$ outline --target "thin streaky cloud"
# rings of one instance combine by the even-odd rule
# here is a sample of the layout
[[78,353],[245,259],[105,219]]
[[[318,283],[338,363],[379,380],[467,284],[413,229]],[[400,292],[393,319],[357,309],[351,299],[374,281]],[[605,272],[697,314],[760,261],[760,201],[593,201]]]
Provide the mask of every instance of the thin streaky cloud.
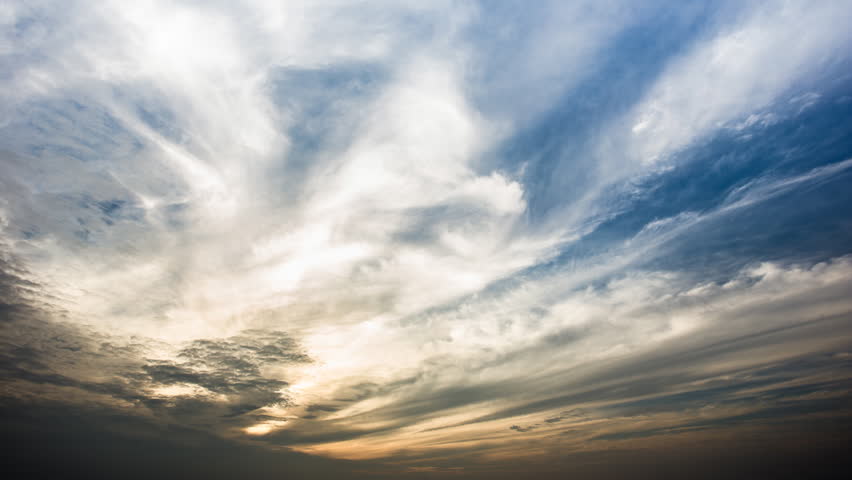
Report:
[[683,471],[736,478],[814,478],[843,465],[850,429],[852,241],[852,74],[851,2],[590,2],[228,1],[5,2],[0,9],[0,406],[8,468],[29,479],[61,474],[91,478],[281,478],[498,478],[530,474],[539,478],[682,478]]

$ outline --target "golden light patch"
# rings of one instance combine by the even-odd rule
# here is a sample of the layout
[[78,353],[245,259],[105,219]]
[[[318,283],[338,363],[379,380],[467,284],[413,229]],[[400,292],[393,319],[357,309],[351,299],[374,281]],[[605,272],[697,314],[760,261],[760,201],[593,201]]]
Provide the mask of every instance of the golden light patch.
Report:
[[256,424],[245,428],[243,430],[246,434],[254,436],[262,436],[268,434],[287,422],[281,421],[270,421]]
[[274,426],[270,424],[266,423],[261,423],[245,428],[244,432],[250,435],[258,436],[265,435],[269,433],[273,430]]

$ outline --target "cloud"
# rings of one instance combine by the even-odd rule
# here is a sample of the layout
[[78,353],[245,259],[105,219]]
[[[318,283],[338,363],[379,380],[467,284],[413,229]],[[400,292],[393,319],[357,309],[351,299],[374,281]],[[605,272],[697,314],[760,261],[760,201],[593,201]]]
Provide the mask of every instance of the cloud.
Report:
[[[328,421],[338,425],[374,424],[391,426],[391,430],[367,432],[349,447],[345,441],[307,450],[357,456],[392,455],[400,449],[427,448],[439,439],[462,438],[516,426],[526,433],[581,428],[586,433],[626,427],[631,415],[674,415],[668,422],[696,422],[689,410],[717,405],[715,429],[743,423],[720,418],[759,411],[754,402],[767,403],[767,415],[791,416],[800,411],[780,406],[785,404],[824,414],[842,407],[843,385],[819,380],[821,372],[847,368],[843,362],[844,341],[829,334],[841,325],[851,309],[843,294],[848,287],[849,259],[840,260],[807,268],[783,268],[769,263],[751,268],[726,282],[691,284],[672,274],[648,273],[614,279],[600,290],[581,290],[562,298],[545,315],[527,323],[535,328],[489,331],[505,352],[457,346],[455,341],[474,337],[467,335],[443,342],[443,348],[423,348],[427,358],[413,382],[400,382],[395,389],[381,390],[334,414]],[[577,324],[596,325],[571,343],[554,342],[552,333]],[[823,392],[830,400],[823,404],[810,400],[808,393]],[[476,343],[484,343],[488,330],[480,323]],[[630,397],[637,400],[635,413],[628,413]],[[796,378],[797,390],[783,386]],[[501,322],[490,314],[480,321]],[[392,437],[396,450],[384,450]],[[496,340],[505,336],[512,340],[500,345]],[[296,424],[289,430],[294,436],[301,430]],[[466,323],[476,322],[468,309]],[[416,432],[418,436],[405,436],[402,432]]]
[[[159,28],[152,28],[167,6],[156,2],[128,9],[110,3],[102,13],[75,4],[74,24],[59,23],[30,51],[34,64],[18,67],[15,82],[32,83],[34,77],[67,78],[67,85],[16,88],[16,116],[3,136],[17,152],[8,167],[9,178],[40,180],[13,186],[20,191],[9,206],[9,234],[27,240],[29,264],[74,300],[69,309],[100,325],[145,334],[153,317],[165,339],[186,340],[205,335],[265,326],[258,317],[315,310],[332,290],[356,322],[383,311],[410,311],[469,291],[551,253],[552,237],[513,236],[524,209],[523,191],[516,181],[497,171],[477,172],[472,166],[489,138],[489,127],[465,99],[459,62],[442,54],[457,27],[438,20],[439,11],[414,6],[424,31],[394,26],[396,17],[408,15],[409,6],[380,10],[388,25],[371,29],[351,20],[364,15],[346,6],[294,7],[312,26],[281,33],[293,13],[264,4],[233,7],[263,20],[259,29],[248,28],[228,9],[178,7]],[[321,126],[332,137],[339,131],[347,142],[313,153],[290,149],[302,141],[295,127],[314,113],[294,102],[313,87],[307,82],[281,80],[281,72],[311,72],[321,80],[342,71],[333,65],[360,65],[374,84],[359,107],[365,114],[335,116]],[[284,204],[276,196],[291,175],[301,175],[300,192]],[[51,167],[35,174],[27,157],[35,150]],[[390,45],[412,48],[404,62],[388,56]],[[329,44],[320,31],[333,30],[351,35]],[[59,40],[82,26],[87,25],[87,34],[65,43]],[[335,106],[351,100],[322,94],[318,100]],[[348,285],[369,283],[373,288],[345,294]],[[56,19],[48,12],[20,13],[22,17],[45,15],[48,24]],[[380,46],[368,52],[354,47],[374,41]],[[122,205],[108,216],[97,205]],[[434,297],[422,297],[427,283]],[[346,21],[337,10],[355,15]],[[149,301],[138,302],[140,290]],[[43,127],[31,128],[34,117]]]
[[512,425],[509,430],[513,430],[522,433],[524,433],[535,429],[535,426],[523,427],[521,427],[517,425]]
[[[675,5],[670,2],[499,3],[413,2],[126,2],[11,3],[0,8],[0,346],[3,402],[12,412],[41,412],[62,428],[78,429],[91,439],[99,422],[158,452],[157,435],[220,452],[225,444],[277,466],[264,452],[298,451],[366,462],[333,464],[354,475],[495,475],[539,460],[567,472],[561,457],[604,464],[608,454],[633,460],[644,448],[680,452],[693,442],[778,437],[779,446],[814,425],[831,432],[831,419],[846,418],[851,264],[848,245],[849,112],[848,6],[843,3]],[[32,429],[48,428],[32,413]]]
[[260,369],[277,365],[308,362],[309,358],[299,351],[294,341],[287,336],[276,332],[249,330],[236,337],[220,340],[195,340],[177,352],[178,361],[160,361],[147,364],[142,367],[152,383],[165,386],[199,386],[204,396],[224,396],[228,401],[231,416],[241,415],[268,406],[287,405],[286,397],[281,393],[289,383],[280,379],[265,377]]
[[17,302],[13,297],[22,285],[38,293],[42,286],[5,274],[3,280],[4,303],[3,340],[1,350],[5,387],[14,399],[37,403],[57,402],[80,406],[93,402],[126,415],[153,417],[159,421],[185,426],[190,422],[207,424],[209,429],[218,430],[229,423],[220,417],[235,417],[266,407],[274,407],[288,404],[286,393],[287,382],[267,373],[271,369],[310,361],[291,337],[276,331],[249,330],[231,338],[195,340],[175,349],[149,338],[107,334],[86,326],[61,321],[53,311],[31,299],[37,295],[17,295]]
[[802,3],[791,2],[783,5],[755,9],[743,15],[743,19],[723,28],[712,38],[698,44],[670,65],[631,114],[632,148],[638,161],[655,162],[690,143],[701,135],[751,111],[766,107],[799,77],[812,75],[846,53],[839,46],[848,42],[848,33],[842,26],[849,13],[843,5],[825,5],[818,9]]

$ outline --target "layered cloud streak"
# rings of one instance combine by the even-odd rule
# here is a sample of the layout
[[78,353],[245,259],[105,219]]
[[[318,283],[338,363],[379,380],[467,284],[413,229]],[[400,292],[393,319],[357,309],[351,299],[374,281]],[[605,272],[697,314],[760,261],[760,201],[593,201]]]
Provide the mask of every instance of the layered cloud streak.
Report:
[[848,428],[850,326],[849,193],[852,172],[849,2],[717,5],[703,8],[655,2],[639,7],[626,2],[521,5],[441,2],[239,2],[106,2],[97,4],[12,3],[2,9],[0,156],[0,310],[3,316],[3,396],[11,406],[24,401],[83,410],[95,404],[116,415],[262,449],[288,449],[331,457],[384,462],[384,473],[486,473],[502,462],[642,449],[664,447],[677,439],[793,437],[810,420]]

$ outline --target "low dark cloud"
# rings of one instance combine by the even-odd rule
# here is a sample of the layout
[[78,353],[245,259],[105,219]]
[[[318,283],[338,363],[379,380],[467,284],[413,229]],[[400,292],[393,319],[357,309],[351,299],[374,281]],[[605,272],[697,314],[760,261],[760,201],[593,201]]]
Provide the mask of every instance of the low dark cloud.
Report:
[[[127,344],[125,339],[99,339],[89,332],[70,325],[30,319],[25,326],[14,325],[18,332],[9,334],[1,352],[6,380],[60,387],[72,387],[88,393],[108,396],[116,400],[132,401],[175,418],[204,411],[209,415],[239,416],[265,406],[286,404],[288,400],[282,392],[288,385],[287,381],[262,375],[261,368],[268,366],[311,361],[288,335],[276,332],[248,331],[238,336],[222,340],[197,340],[177,352],[178,361],[152,360],[145,358],[147,351],[144,345]],[[194,393],[182,393],[165,397],[157,392],[158,388],[171,386],[196,387],[201,389]],[[99,381],[89,380],[93,377],[101,377]]]
[[512,430],[523,433],[526,432],[533,430],[537,427],[535,426],[531,426],[523,427],[516,425],[512,425],[509,430]]
[[[27,270],[7,256],[3,259],[0,286],[4,307],[0,348],[0,370],[4,391],[14,399],[28,398],[38,403],[40,397],[73,405],[84,404],[94,398],[103,405],[125,415],[153,416],[163,423],[181,425],[203,425],[211,431],[247,424],[257,420],[245,415],[260,408],[287,404],[287,381],[262,373],[265,367],[311,362],[294,339],[282,332],[262,330],[247,330],[229,338],[193,340],[172,353],[174,360],[150,359],[152,351],[162,346],[153,340],[137,337],[110,336],[85,326],[61,321],[48,303],[39,299],[47,295],[40,285],[27,279]],[[176,394],[161,394],[160,388],[181,387]]]
[[[342,478],[371,478],[358,472],[359,468],[370,470],[371,465],[325,459],[281,449],[273,450],[242,442],[225,439],[189,425],[164,424],[147,417],[60,402],[21,402],[2,397],[0,402],[0,444],[6,453],[2,456],[2,468],[14,478],[46,478],[50,477],[100,479],[118,478],[139,479],[161,478],[168,479],[191,478],[226,479],[247,477],[260,479],[301,478],[333,479]],[[372,465],[373,470],[381,470],[381,466]]]
[[[260,330],[246,330],[239,335],[221,340],[194,340],[177,352],[178,362],[164,361],[149,362],[141,367],[150,382],[164,386],[175,385],[188,385],[200,387],[211,393],[224,395],[229,398],[228,416],[239,416],[265,406],[284,405],[289,401],[280,392],[289,385],[286,381],[264,376],[261,372],[263,366],[310,362],[309,357],[300,351],[296,342],[286,334]],[[182,395],[181,402],[203,403],[202,397],[189,399]]]
[[309,405],[306,409],[306,411],[311,412],[334,412],[340,409],[338,407],[330,405],[322,405],[316,404],[314,405]]

